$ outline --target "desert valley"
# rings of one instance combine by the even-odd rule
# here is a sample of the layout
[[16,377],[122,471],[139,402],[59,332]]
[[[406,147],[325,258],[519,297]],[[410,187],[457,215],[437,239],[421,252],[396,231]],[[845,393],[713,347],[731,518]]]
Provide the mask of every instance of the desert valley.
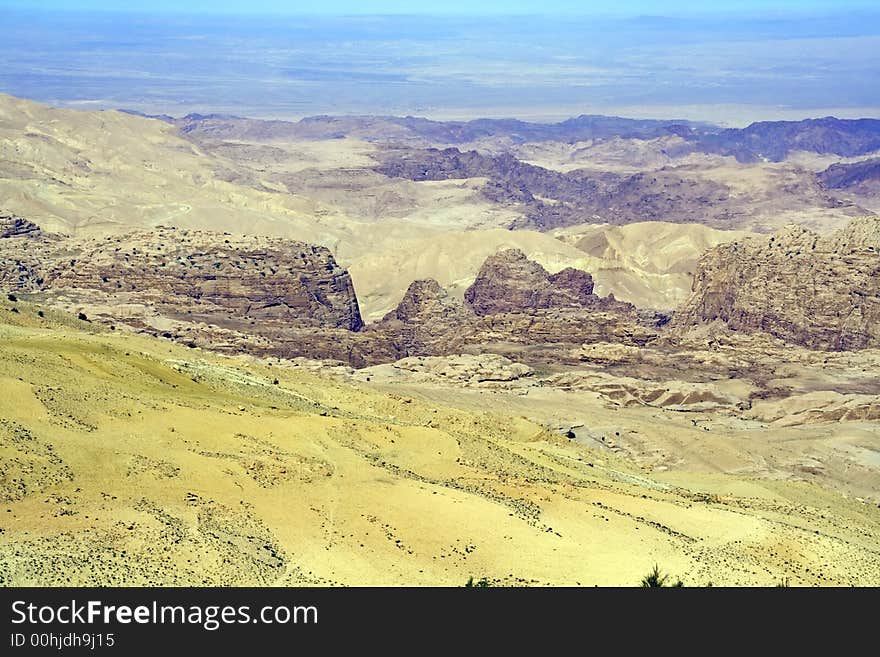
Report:
[[636,586],[656,563],[687,586],[880,585],[880,197],[880,120],[821,118],[724,128],[707,123],[586,115],[548,124],[504,119],[440,121],[407,116],[315,116],[292,122],[223,115],[149,116],[137,112],[63,109],[0,94],[0,581],[7,585],[464,585],[470,577],[494,585]]

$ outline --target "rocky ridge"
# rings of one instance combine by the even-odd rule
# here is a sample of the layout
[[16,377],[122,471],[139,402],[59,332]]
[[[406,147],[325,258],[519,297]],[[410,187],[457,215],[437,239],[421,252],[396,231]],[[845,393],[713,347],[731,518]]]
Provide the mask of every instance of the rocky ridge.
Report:
[[586,342],[609,341],[627,344],[644,344],[656,336],[658,325],[653,316],[645,318],[633,305],[617,301],[611,296],[602,298],[593,293],[593,282],[589,273],[569,268],[551,276],[540,264],[530,260],[519,249],[507,249],[487,258],[472,285],[465,291],[463,303],[455,300],[433,279],[415,281],[409,288],[397,309],[367,330],[385,335],[397,351],[398,357],[452,354],[487,345],[507,345],[512,348],[542,347],[539,359],[548,358],[548,350],[554,352],[553,358],[567,358],[572,347]]
[[844,190],[858,194],[873,195],[880,193],[880,159],[876,157],[853,163],[836,163],[817,175],[821,184],[829,189]]
[[363,326],[354,289],[347,271],[338,266],[328,249],[286,239],[234,235],[159,227],[155,230],[98,239],[42,238],[34,231],[15,239],[0,240],[1,283],[4,290],[29,294],[91,320],[98,320],[224,352],[280,353],[351,360],[351,340],[339,340],[336,334],[355,335]]
[[10,238],[34,235],[40,232],[39,226],[23,218],[9,214],[0,214],[0,239]]
[[626,350],[625,361],[640,360],[630,352],[658,339],[672,347],[687,343],[689,331],[719,321],[729,330],[767,335],[817,350],[850,350],[880,345],[880,219],[868,217],[824,237],[797,226],[771,236],[744,239],[717,247],[702,258],[691,298],[675,313],[671,331],[663,329],[670,317],[596,294],[591,274],[569,267],[552,275],[516,248],[489,255],[461,301],[431,278],[412,282],[396,309],[374,324],[364,325],[351,279],[326,248],[289,240],[163,228],[101,239],[49,238],[23,220],[6,220],[7,232],[17,236],[0,240],[3,290],[28,294],[85,317],[223,352],[338,360],[359,367],[415,356],[442,356],[489,351],[531,363],[577,363],[608,360],[609,349],[590,347],[599,343]]
[[454,298],[434,280],[413,281],[397,308],[376,324],[364,326],[351,280],[326,248],[279,238],[261,238],[159,227],[155,230],[97,239],[61,239],[50,243],[27,237],[34,262],[11,261],[21,247],[0,248],[0,256],[11,263],[4,270],[4,288],[28,293],[91,320],[95,319],[223,352],[339,360],[358,367],[414,356],[446,355],[497,344],[540,348],[542,359],[562,345],[561,355],[586,342],[607,341],[641,345],[656,336],[656,326],[631,305],[595,295],[591,274],[569,268],[552,275],[518,250],[505,250],[487,259],[463,302]]
[[188,306],[187,314],[207,314],[214,310],[227,316],[229,322],[256,320],[262,323],[283,323],[297,327],[327,327],[358,331],[363,325],[349,274],[337,265],[328,249],[286,239],[235,236],[159,227],[156,231],[141,231],[122,237],[110,237],[84,245],[77,257],[57,262],[47,270],[46,284],[54,290],[89,290],[150,303],[175,315]]
[[[381,162],[373,171],[387,177],[421,182],[486,178],[479,193],[486,200],[521,213],[508,227],[543,231],[588,223],[607,223],[618,225],[647,221],[671,221],[677,223],[698,223],[723,229],[749,222],[754,208],[738,199],[731,186],[711,179],[685,167],[664,167],[653,171],[630,174],[579,169],[564,173],[521,161],[509,153],[492,155],[450,147],[443,149],[390,149],[374,156]],[[801,181],[799,189],[780,189],[787,209],[805,208],[840,209],[852,214],[859,210],[852,203],[835,197],[810,176]]]
[[750,332],[762,331],[789,342],[820,350],[846,350],[880,346],[880,218],[867,217],[851,222],[847,227],[828,236],[822,236],[801,227],[790,226],[771,236],[745,239],[716,247],[702,257],[694,283],[692,297],[676,312],[673,324],[680,333],[700,324],[719,321],[732,330]]

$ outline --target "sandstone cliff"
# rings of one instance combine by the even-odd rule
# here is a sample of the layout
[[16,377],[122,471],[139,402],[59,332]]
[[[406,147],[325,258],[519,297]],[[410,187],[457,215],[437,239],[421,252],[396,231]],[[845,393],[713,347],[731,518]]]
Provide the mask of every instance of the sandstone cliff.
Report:
[[656,336],[660,324],[652,314],[639,313],[634,306],[594,294],[591,274],[570,267],[552,275],[518,250],[504,250],[487,258],[462,303],[431,278],[412,282],[399,306],[380,321],[365,328],[351,280],[327,249],[285,239],[251,237],[159,227],[155,230],[99,239],[43,238],[26,236],[0,241],[3,289],[28,292],[51,304],[94,319],[221,352],[341,360],[357,367],[394,361],[402,357],[457,354],[467,351],[528,351],[534,360],[565,360],[582,343],[603,342],[642,345]]
[[632,305],[617,301],[611,296],[602,298],[593,293],[593,281],[589,273],[569,268],[552,275],[517,249],[510,249],[490,256],[481,268],[473,285],[466,290],[463,303],[453,299],[437,282],[431,279],[416,281],[410,286],[399,306],[380,322],[367,328],[368,332],[383,335],[399,357],[452,354],[471,349],[490,349],[503,346],[507,350],[538,348],[539,358],[567,359],[571,346],[587,342],[608,341],[630,344],[644,344],[657,335],[657,326],[653,317],[642,317]]
[[626,312],[634,308],[629,304],[616,302],[612,296],[602,299],[593,293],[594,285],[592,277],[589,273],[569,267],[551,275],[538,263],[528,259],[520,249],[510,249],[496,253],[485,261],[472,285],[465,293],[465,300],[479,316],[543,309],[586,308],[597,308],[614,309]]
[[790,342],[821,350],[844,350],[880,346],[880,217],[868,217],[851,222],[846,228],[825,237],[796,226],[788,227],[771,236],[749,238],[716,247],[704,255],[695,278],[692,295],[676,314],[673,325],[680,332],[700,324],[720,320],[733,330],[762,331]]
[[357,348],[358,334],[363,325],[351,279],[326,248],[289,240],[162,228],[101,239],[47,238],[26,226],[13,238],[0,240],[0,286],[4,291],[28,293],[53,305],[96,319],[219,351],[338,359],[364,365],[359,353],[372,351],[367,347]]
[[90,290],[122,295],[179,313],[196,309],[221,313],[233,321],[280,322],[293,327],[327,327],[358,331],[363,324],[352,284],[347,272],[338,266],[327,248],[283,239],[223,235],[215,233],[160,228],[153,232],[142,231],[121,237],[110,237],[84,246],[78,256],[57,263],[48,271],[46,284],[52,289]]

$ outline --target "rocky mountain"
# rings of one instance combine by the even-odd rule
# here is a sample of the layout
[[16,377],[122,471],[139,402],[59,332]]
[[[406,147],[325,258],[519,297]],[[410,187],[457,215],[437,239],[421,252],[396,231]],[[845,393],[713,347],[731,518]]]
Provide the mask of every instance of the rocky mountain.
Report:
[[[750,194],[748,203],[732,184],[720,182],[693,169],[672,167],[632,174],[578,169],[566,172],[552,170],[524,162],[509,154],[491,155],[451,147],[444,149],[392,149],[374,155],[381,163],[373,170],[385,176],[420,182],[486,178],[487,182],[480,189],[481,196],[487,200],[519,212],[521,216],[508,224],[511,229],[548,230],[588,223],[606,223],[618,225],[647,221],[669,221],[677,223],[699,223],[721,228],[737,227],[750,220],[757,198]],[[819,186],[810,175],[773,192],[776,202],[790,210],[801,208],[845,209],[853,205],[835,197]]]
[[39,239],[33,231],[0,242],[4,288],[108,324],[119,324],[143,332],[222,352],[340,360],[359,367],[414,355],[444,355],[499,342],[552,349],[554,345],[578,346],[584,342],[611,341],[640,345],[656,335],[657,324],[652,315],[642,317],[634,306],[594,294],[591,274],[568,267],[552,275],[518,249],[505,250],[487,259],[463,301],[453,297],[434,280],[413,281],[397,308],[380,321],[365,327],[351,280],[326,248],[280,238],[269,238],[163,228],[103,238]]
[[873,195],[880,193],[880,158],[872,158],[857,162],[832,164],[829,168],[818,174],[818,178],[823,185],[829,189],[845,190],[856,194]]
[[589,273],[569,268],[552,275],[517,249],[509,249],[488,257],[472,285],[465,291],[463,303],[454,299],[434,280],[413,281],[397,309],[366,330],[385,336],[399,357],[445,355],[473,349],[492,349],[491,345],[508,345],[503,348],[521,351],[520,358],[544,360],[552,356],[553,360],[564,360],[571,349],[587,342],[616,342],[624,344],[644,344],[657,335],[662,319],[651,314],[641,315],[633,305],[614,300],[613,295],[602,298],[593,293],[593,281]]
[[646,120],[597,115],[582,115],[555,123],[537,123],[511,119],[479,119],[468,121],[440,121],[410,116],[313,116],[294,122],[274,120],[258,120],[218,114],[191,114],[177,119],[163,115],[154,117],[178,126],[182,132],[198,138],[233,139],[268,141],[306,139],[324,140],[351,137],[376,143],[433,146],[452,146],[490,141],[515,145],[527,143],[556,142],[568,144],[614,140],[646,140],[675,136],[687,142],[677,149],[680,155],[693,152],[734,156],[739,162],[783,161],[794,151],[854,157],[880,150],[880,119],[839,119],[833,116],[795,121],[769,121],[755,122],[744,128],[723,129],[714,125],[681,120]]
[[870,217],[854,221],[846,228],[824,237],[801,227],[791,226],[771,236],[749,238],[718,246],[707,253],[700,261],[691,298],[675,313],[674,326],[681,331],[706,322],[722,321],[734,331],[765,332],[793,343],[820,350],[846,350],[880,346],[880,218]]
[[338,339],[337,334],[353,335],[363,327],[357,300],[348,272],[340,267],[327,249],[291,240],[163,228],[100,239],[44,239],[21,237],[0,241],[3,289],[20,292],[94,319],[220,351],[284,354],[359,360],[350,354],[352,340]]
[[851,120],[825,117],[798,121],[784,121],[756,122],[743,129],[730,129],[702,136],[696,141],[697,149],[703,152],[734,156],[739,162],[758,162],[766,159],[775,162],[783,161],[792,151],[802,151],[851,157],[868,154],[880,150],[880,119],[861,119]]
[[149,301],[159,307],[170,305],[186,306],[183,300],[189,300],[204,313],[209,307],[239,321],[250,320],[304,327],[342,328],[355,331],[363,325],[351,281],[347,272],[338,266],[328,249],[282,238],[237,237],[207,232],[161,228],[150,232],[136,232],[123,237],[111,237],[85,244],[78,256],[56,262],[47,272],[45,284],[54,290],[88,290],[111,295],[118,294]]
[[486,139],[500,139],[516,144],[529,142],[556,141],[570,143],[619,137],[626,139],[650,139],[670,135],[690,138],[713,130],[712,126],[681,120],[648,120],[596,115],[582,115],[556,123],[539,123],[510,119],[477,119],[469,121],[440,121],[410,116],[311,116],[296,122],[276,120],[258,120],[219,114],[190,114],[178,119],[164,115],[152,117],[177,125],[183,132],[194,136],[230,139],[282,140],[287,139],[329,139],[345,137],[355,137],[366,141],[455,145]]
[[829,117],[796,121],[771,121],[755,122],[744,128],[723,129],[709,124],[678,120],[646,120],[597,115],[582,115],[555,123],[537,123],[511,119],[479,119],[468,121],[440,121],[410,116],[313,116],[294,122],[274,120],[258,120],[218,114],[191,114],[178,119],[166,116],[153,117],[177,125],[183,133],[198,137],[270,141],[290,139],[328,139],[352,137],[377,143],[418,145],[453,146],[491,140],[513,144],[555,142],[570,144],[611,140],[647,140],[673,136],[684,139],[688,144],[679,148],[681,154],[696,152],[734,156],[739,162],[784,161],[793,150],[852,157],[880,150],[880,119],[841,119]]
[[[472,286],[465,291],[465,299],[477,315],[482,316],[542,309],[563,308],[584,308],[597,307],[601,304],[614,305],[613,297],[603,300],[593,293],[594,283],[589,273],[571,268],[566,268],[552,276],[539,264],[527,258],[519,249],[503,251],[489,257],[482,266]],[[619,309],[631,309],[630,304],[618,304]]]
[[716,246],[700,259],[691,296],[675,313],[670,331],[665,328],[669,316],[639,309],[610,295],[599,297],[591,274],[568,266],[553,274],[516,248],[489,255],[461,299],[430,278],[412,282],[397,307],[380,321],[365,326],[351,279],[326,248],[289,240],[165,228],[106,238],[46,237],[26,220],[6,217],[4,225],[11,236],[0,240],[3,288],[91,318],[218,351],[338,360],[360,367],[410,356],[440,356],[479,350],[519,353],[526,362],[564,362],[584,344],[645,345],[662,335],[673,342],[697,326],[720,320],[734,331],[761,332],[817,350],[859,349],[880,344],[880,219],[870,217],[851,223],[846,229],[824,237],[800,227],[790,227],[770,237],[754,236]]

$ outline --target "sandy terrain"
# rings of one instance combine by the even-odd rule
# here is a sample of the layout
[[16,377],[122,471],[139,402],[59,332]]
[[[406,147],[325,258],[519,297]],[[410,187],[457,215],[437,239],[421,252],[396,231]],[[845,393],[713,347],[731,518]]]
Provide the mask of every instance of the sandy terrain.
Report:
[[644,308],[672,309],[683,301],[690,292],[694,274],[700,256],[707,250],[720,244],[740,239],[749,233],[742,231],[723,231],[696,224],[674,224],[662,222],[642,222],[623,226],[587,225],[557,230],[552,233],[559,239],[574,246],[590,256],[584,268],[593,274],[600,294],[614,293],[615,297]]
[[[837,354],[813,352],[750,336],[722,344],[714,326],[704,326],[704,346],[574,345],[573,365],[523,366],[521,345],[482,345],[515,361],[491,360],[479,353],[351,370],[333,363],[231,358],[79,319],[73,314],[7,297],[4,289],[0,310],[0,585],[74,584],[357,585],[462,585],[471,577],[505,585],[635,585],[655,564],[690,585],[880,585],[880,354],[871,350]],[[0,207],[52,230],[89,238],[160,225],[290,238],[327,246],[351,275],[365,320],[374,321],[396,305],[412,280],[431,276],[460,296],[489,254],[515,246],[553,273],[571,265],[593,274],[598,292],[651,309],[671,310],[688,295],[697,261],[706,250],[748,233],[658,222],[581,226],[547,233],[502,230],[518,212],[516,205],[492,204],[481,194],[486,178],[418,182],[384,177],[373,170],[375,145],[359,140],[194,143],[168,124],[116,112],[73,112],[0,96]],[[612,172],[673,165],[727,186],[755,211],[751,229],[766,230],[794,220],[824,231],[838,225],[845,212],[788,208],[772,191],[785,187],[789,198],[817,193],[805,180],[826,161],[802,154],[781,165],[744,165],[708,155],[672,162],[663,149],[675,143],[526,145],[519,154],[556,169],[595,167]],[[123,315],[114,296],[105,305]]]
[[[278,362],[271,365],[223,358],[162,341],[102,330],[50,310],[40,319],[33,305],[5,302],[2,308],[0,363],[4,510],[0,535],[0,579],[5,584],[462,584],[471,576],[500,584],[634,585],[656,563],[690,584],[772,585],[788,577],[792,584],[880,584],[880,509],[807,482],[792,482],[751,470],[733,476],[737,438],[718,440],[719,433],[664,419],[663,411],[633,413],[562,399],[554,391],[528,400],[532,417],[574,408],[587,423],[582,431],[610,436],[612,428],[643,436],[648,425],[659,428],[657,443],[674,444],[693,467],[663,470],[638,465],[616,451],[581,438],[572,441],[524,417],[523,403],[506,393],[426,387],[379,392],[372,383],[347,383]],[[765,449],[787,442],[782,434]],[[696,451],[708,453],[701,465]]]

